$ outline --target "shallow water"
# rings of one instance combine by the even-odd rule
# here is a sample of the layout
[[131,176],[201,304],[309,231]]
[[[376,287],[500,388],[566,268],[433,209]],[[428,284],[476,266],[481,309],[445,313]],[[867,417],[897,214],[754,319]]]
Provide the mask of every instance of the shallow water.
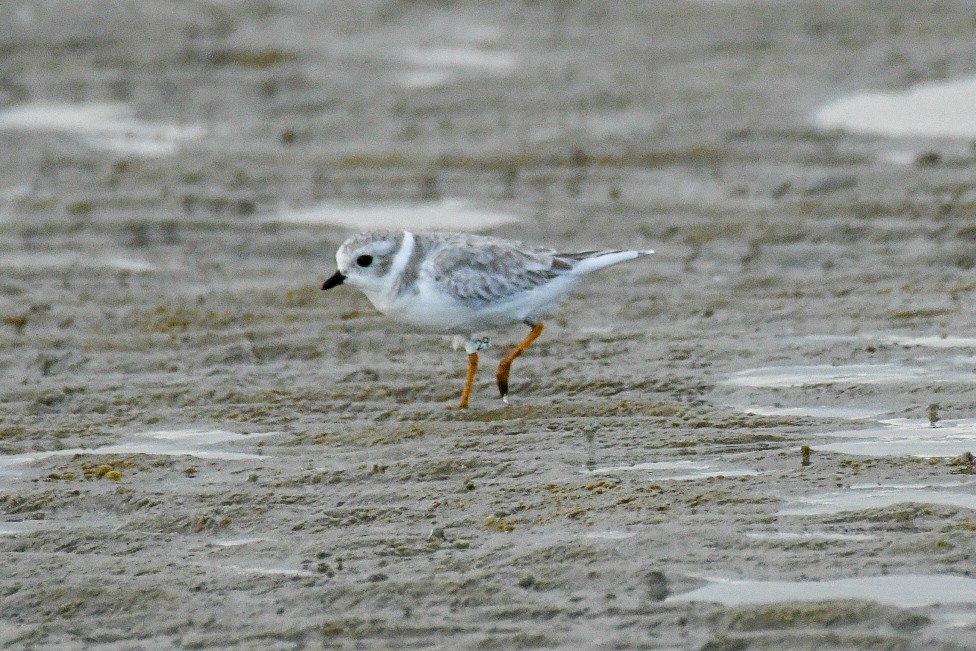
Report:
[[819,351],[826,345],[832,349],[876,345],[896,346],[906,349],[922,349],[901,352],[908,360],[885,363],[781,365],[746,369],[728,375],[720,384],[738,390],[735,397],[724,399],[725,404],[739,411],[765,416],[799,416],[856,420],[873,419],[893,411],[894,405],[881,403],[877,397],[852,403],[848,400],[840,403],[834,396],[819,392],[812,404],[802,404],[803,397],[782,395],[765,398],[773,404],[758,404],[754,389],[803,389],[820,385],[856,385],[885,387],[898,384],[947,383],[971,384],[976,382],[976,361],[965,349],[976,348],[976,338],[949,334],[909,334],[893,332],[876,331],[853,335],[818,334],[785,336],[780,340],[792,347],[816,345]]
[[853,486],[847,489],[815,494],[804,497],[791,499],[779,510],[778,515],[786,516],[820,515],[889,507],[896,504],[909,503],[946,505],[976,510],[976,491],[966,492],[957,489],[973,486],[971,482],[953,482],[942,484],[918,484]]
[[889,334],[882,334],[877,337],[890,343],[910,347],[953,348],[957,347],[964,348],[976,348],[976,337],[969,337],[946,335],[924,335],[920,336]]
[[976,623],[976,611],[969,609],[964,610],[952,610],[937,612],[931,615],[933,621],[942,626],[948,628],[963,628],[971,626]]
[[435,69],[429,70],[422,69],[406,71],[400,78],[400,84],[405,87],[413,89],[424,88],[434,88],[445,85],[453,80],[455,76],[453,72],[446,70]]
[[195,565],[202,567],[220,569],[235,573],[274,576],[314,577],[316,574],[308,571],[291,568],[279,568],[268,566],[244,566],[233,564],[222,564],[216,563],[212,564],[196,563]]
[[0,129],[71,134],[82,138],[85,143],[93,148],[146,157],[161,156],[174,153],[182,142],[202,139],[208,132],[202,125],[184,125],[145,121],[135,117],[132,108],[125,104],[116,103],[60,104],[46,104],[36,103],[12,107],[0,113]]
[[693,601],[718,602],[728,605],[740,605],[783,602],[838,600],[845,599],[861,599],[904,608],[928,606],[938,604],[976,603],[976,579],[949,575],[918,575],[911,574],[818,581],[764,581],[709,579],[709,584],[689,592],[668,597],[666,602]]
[[829,418],[853,420],[864,420],[873,418],[888,411],[882,407],[837,406],[816,405],[788,407],[751,405],[743,406],[736,406],[731,407],[743,412],[763,416],[807,416],[817,418]]
[[662,461],[596,468],[583,472],[596,475],[638,471],[648,472],[648,479],[657,480],[693,480],[714,477],[734,477],[751,476],[759,473],[755,470],[728,466],[719,461]]
[[912,456],[926,458],[953,458],[965,452],[976,452],[976,419],[939,420],[935,428],[927,421],[903,419],[886,419],[879,426],[864,429],[824,432],[825,436],[853,439],[846,441],[817,445],[815,450],[874,456]]
[[405,47],[399,54],[401,61],[411,67],[399,77],[400,86],[413,89],[440,87],[472,75],[479,76],[502,77],[510,74],[518,68],[521,60],[516,53],[493,48],[491,44],[502,34],[497,28],[483,25],[466,25],[462,27],[452,24],[442,25],[438,35],[442,40],[445,32],[462,43],[453,45]]
[[605,540],[621,540],[633,537],[637,534],[630,532],[622,531],[616,530],[603,530],[585,533],[584,537],[588,539]]
[[958,347],[964,348],[969,347],[976,348],[976,337],[972,337],[942,333],[936,334],[910,334],[894,332],[875,331],[852,335],[820,334],[792,335],[782,337],[785,341],[794,343],[833,344],[840,343],[879,342],[911,347],[949,348]]
[[744,534],[746,538],[758,540],[777,541],[815,540],[834,541],[863,541],[874,540],[879,537],[871,534],[849,534],[825,532],[790,532],[776,531],[774,532],[748,532]]
[[810,386],[823,384],[873,385],[898,383],[922,380],[932,382],[976,382],[976,374],[951,367],[935,368],[916,367],[895,363],[881,364],[815,365],[795,365],[773,366],[749,369],[734,373],[723,382],[726,384],[739,387],[762,388],[784,388]]
[[136,272],[148,272],[156,269],[155,265],[143,259],[109,255],[86,256],[75,253],[52,253],[48,254],[36,252],[9,252],[0,257],[0,268],[31,269],[76,268],[101,269]]
[[44,520],[19,520],[21,521],[4,522],[0,522],[0,536],[11,535],[17,535],[25,533],[29,533],[52,526]]
[[435,48],[415,48],[406,50],[403,54],[405,60],[411,64],[433,68],[474,70],[497,74],[502,74],[510,72],[516,69],[519,63],[519,58],[514,53],[503,51],[496,51],[467,47],[439,47]]
[[235,443],[273,435],[278,432],[269,432],[246,434],[222,430],[184,429],[186,430],[161,430],[129,434],[122,442],[94,448],[74,448],[7,455],[0,455],[0,476],[15,476],[23,474],[21,468],[32,463],[52,457],[72,457],[76,455],[140,454],[171,456],[188,456],[205,459],[230,460],[259,459],[262,455],[224,450],[212,449],[208,447],[222,443]]
[[243,546],[260,542],[266,541],[268,538],[260,537],[250,537],[246,538],[236,538],[210,541],[210,544],[215,546],[224,547],[234,547]]
[[908,439],[890,439],[882,442],[876,441],[850,441],[826,444],[816,446],[817,451],[831,452],[845,454],[871,456],[899,457],[910,456],[924,458],[954,458],[966,452],[972,452],[976,455],[976,443],[968,444],[961,444],[955,441],[919,441]]
[[480,231],[519,221],[519,217],[513,214],[495,210],[480,208],[463,199],[447,198],[437,201],[414,203],[390,203],[359,205],[330,202],[308,209],[283,212],[268,218],[273,221],[300,224],[331,224],[357,230],[400,228],[422,231],[440,230]]
[[814,123],[821,128],[840,128],[854,132],[893,136],[939,136],[968,138],[976,137],[976,76],[948,81],[924,83],[899,92],[862,92],[836,100],[819,108],[813,116]]

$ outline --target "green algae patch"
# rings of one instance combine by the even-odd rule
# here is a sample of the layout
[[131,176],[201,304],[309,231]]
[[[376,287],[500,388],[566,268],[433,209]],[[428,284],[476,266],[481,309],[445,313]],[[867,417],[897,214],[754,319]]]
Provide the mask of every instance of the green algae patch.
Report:
[[916,309],[902,310],[892,313],[892,318],[898,320],[929,319],[942,316],[946,316],[955,313],[959,310],[952,308],[918,308]]
[[835,600],[809,603],[774,604],[752,608],[738,608],[724,616],[728,629],[741,632],[753,632],[796,629],[840,629],[866,625],[889,626],[899,632],[913,631],[932,623],[928,616],[909,610],[889,608],[873,602],[854,600]]
[[670,505],[663,496],[664,489],[658,485],[636,485],[626,484],[614,477],[603,477],[578,484],[550,482],[544,486],[549,503],[550,510],[546,519],[562,519],[577,520],[590,525],[590,520],[596,513],[611,513],[618,511],[660,513],[670,510]]
[[726,505],[729,504],[771,504],[781,501],[777,498],[761,495],[734,492],[726,489],[715,489],[700,493],[688,499],[687,504],[692,507],[697,507],[706,504]]
[[265,48],[263,49],[226,49],[214,51],[208,55],[208,62],[215,66],[229,66],[246,68],[263,69],[275,67],[295,58],[295,56],[276,48]]
[[209,329],[219,329],[249,324],[255,320],[255,314],[248,312],[239,313],[233,310],[227,309],[220,310],[184,305],[160,305],[151,310],[135,312],[132,316],[135,326],[145,333],[152,334],[166,334],[188,330],[192,328]]
[[123,471],[137,467],[136,463],[133,459],[125,458],[116,458],[94,462],[86,462],[81,464],[81,476],[85,479],[105,479],[117,481],[123,478]]
[[28,587],[12,597],[8,597],[6,606],[24,612],[33,612],[41,621],[90,617],[102,618],[110,616],[144,616],[143,613],[159,608],[163,604],[170,606],[176,602],[177,597],[169,591],[158,587],[144,587],[114,582],[110,585],[67,585],[46,589],[42,585]]
[[516,526],[516,521],[509,516],[506,516],[498,514],[494,514],[487,517],[483,523],[483,527],[507,533],[513,531]]
[[2,316],[2,322],[6,325],[12,327],[18,335],[23,333],[29,322],[29,313],[22,313],[24,314],[8,315]]
[[0,493],[0,509],[9,514],[31,513],[45,510],[60,502],[62,498],[58,492],[52,491],[46,491],[36,494]]
[[659,401],[647,402],[624,400],[617,401],[596,401],[583,403],[535,404],[510,405],[495,409],[481,410],[475,409],[456,411],[451,414],[451,419],[478,422],[490,422],[521,419],[568,418],[590,417],[595,418],[620,417],[655,417],[659,418],[672,417],[682,412],[687,408],[676,403]]
[[421,437],[422,437],[428,432],[425,428],[415,425],[404,427],[393,427],[381,432],[370,440],[368,445],[374,446],[394,444]]
[[729,615],[729,627],[734,630],[749,631],[789,628],[824,627],[842,626],[860,623],[876,619],[882,616],[884,609],[874,603],[855,601],[834,601],[805,604],[778,604],[759,608],[738,610]]
[[475,469],[480,465],[477,458],[460,459],[456,458],[443,458],[427,461],[414,461],[409,464],[409,476],[416,479],[433,480],[447,480],[459,474],[466,474],[470,476],[471,471]]
[[78,454],[74,457],[71,462],[58,467],[56,471],[48,474],[45,478],[49,481],[83,481],[102,480],[119,481],[128,475],[151,470],[155,468],[172,466],[173,462],[167,459],[155,459],[147,455],[141,455],[134,457],[117,457],[107,456],[94,460],[82,461],[90,456]]
[[976,520],[970,519],[965,519],[947,526],[942,529],[943,532],[950,532],[954,531],[963,532],[971,532],[976,533]]

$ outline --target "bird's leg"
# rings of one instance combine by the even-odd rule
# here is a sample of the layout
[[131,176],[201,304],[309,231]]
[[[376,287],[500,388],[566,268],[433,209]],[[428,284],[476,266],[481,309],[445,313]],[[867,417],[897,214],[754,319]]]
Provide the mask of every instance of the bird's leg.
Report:
[[477,352],[468,353],[468,368],[465,382],[458,407],[460,409],[467,409],[470,395],[478,365],[478,356]]
[[465,342],[465,349],[468,354],[468,368],[465,383],[458,408],[461,409],[467,409],[470,395],[478,366],[478,351],[486,349],[490,346],[490,340],[486,337],[479,339],[472,338]]
[[508,384],[509,375],[512,362],[523,353],[534,340],[539,337],[543,330],[543,322],[539,321],[534,323],[528,323],[532,328],[530,332],[523,341],[504,357],[499,364],[496,378],[497,384],[502,398],[507,404]]

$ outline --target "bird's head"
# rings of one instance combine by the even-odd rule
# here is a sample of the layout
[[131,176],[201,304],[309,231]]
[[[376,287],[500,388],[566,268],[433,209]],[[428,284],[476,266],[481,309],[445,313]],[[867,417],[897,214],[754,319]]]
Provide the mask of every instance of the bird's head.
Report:
[[328,290],[342,284],[347,284],[369,294],[378,294],[383,292],[393,280],[390,273],[393,261],[403,242],[404,235],[403,231],[368,231],[350,237],[338,249],[336,254],[337,272],[323,284],[322,290]]

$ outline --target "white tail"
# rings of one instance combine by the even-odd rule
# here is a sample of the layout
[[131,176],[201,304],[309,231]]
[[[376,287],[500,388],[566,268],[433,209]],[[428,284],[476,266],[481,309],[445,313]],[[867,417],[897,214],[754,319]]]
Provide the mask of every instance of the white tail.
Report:
[[573,274],[587,274],[603,268],[611,266],[643,256],[653,254],[654,250],[607,250],[609,251],[590,252],[575,254],[563,254],[558,257],[574,261],[573,268]]

